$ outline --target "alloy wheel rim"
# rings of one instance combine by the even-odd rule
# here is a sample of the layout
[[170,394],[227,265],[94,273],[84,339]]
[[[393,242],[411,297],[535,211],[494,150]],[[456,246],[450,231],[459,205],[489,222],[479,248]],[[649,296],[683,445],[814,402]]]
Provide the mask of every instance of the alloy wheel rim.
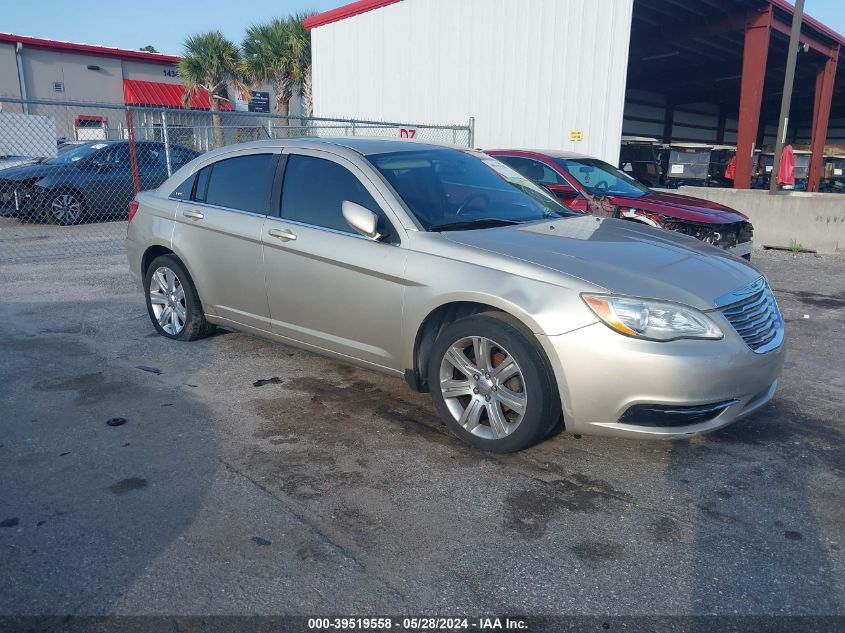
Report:
[[528,402],[528,396],[522,371],[515,359],[506,349],[491,339],[479,336],[468,336],[455,341],[447,350],[442,359],[439,373],[441,393],[448,409],[460,426],[474,435],[489,440],[503,439],[513,433],[522,421]]
[[72,195],[68,194],[60,194],[53,199],[51,206],[54,217],[60,222],[73,222],[79,219],[81,208],[79,201]]
[[184,287],[175,272],[167,267],[159,267],[152,275],[149,288],[150,302],[153,314],[160,327],[169,335],[178,335],[184,328],[186,320],[186,303]]

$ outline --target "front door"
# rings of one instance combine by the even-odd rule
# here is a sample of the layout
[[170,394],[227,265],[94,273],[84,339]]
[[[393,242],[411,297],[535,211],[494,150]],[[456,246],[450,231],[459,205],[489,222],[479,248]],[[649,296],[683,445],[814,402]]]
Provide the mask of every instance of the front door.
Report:
[[[403,278],[406,252],[399,244],[399,235],[375,200],[379,195],[364,173],[345,159],[319,151],[298,150],[288,155],[277,217],[268,217],[263,235],[265,273],[273,332],[291,339],[386,368],[401,371],[400,339],[405,282]],[[343,219],[341,206],[344,199],[357,203],[380,215],[379,232],[389,235],[385,241],[377,242],[356,234]]]

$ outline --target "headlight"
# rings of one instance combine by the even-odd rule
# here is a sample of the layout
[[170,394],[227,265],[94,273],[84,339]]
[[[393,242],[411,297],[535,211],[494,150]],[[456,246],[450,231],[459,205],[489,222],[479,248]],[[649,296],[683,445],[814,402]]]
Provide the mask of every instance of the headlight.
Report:
[[723,334],[719,327],[702,312],[692,308],[671,303],[623,296],[597,295],[584,294],[582,298],[591,310],[608,326],[619,333],[637,338],[659,341],[669,341],[682,338],[701,339],[721,339]]

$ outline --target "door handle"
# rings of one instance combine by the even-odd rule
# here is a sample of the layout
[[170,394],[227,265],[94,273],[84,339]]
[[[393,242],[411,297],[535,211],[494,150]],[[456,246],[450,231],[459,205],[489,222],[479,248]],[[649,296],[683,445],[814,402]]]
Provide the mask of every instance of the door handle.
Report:
[[268,232],[269,235],[275,237],[284,241],[292,241],[297,239],[296,235],[287,229],[270,229]]
[[193,219],[200,220],[198,219],[203,219],[204,217],[203,213],[194,211],[185,210],[184,212],[183,210],[183,216]]

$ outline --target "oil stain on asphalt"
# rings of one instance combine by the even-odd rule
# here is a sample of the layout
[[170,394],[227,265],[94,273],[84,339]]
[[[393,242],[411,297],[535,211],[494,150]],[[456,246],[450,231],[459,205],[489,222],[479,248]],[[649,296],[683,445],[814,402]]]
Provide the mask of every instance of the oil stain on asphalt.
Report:
[[629,494],[615,489],[606,481],[590,478],[577,473],[567,478],[547,482],[535,480],[537,486],[531,489],[510,492],[505,498],[506,517],[504,527],[525,537],[538,538],[544,535],[551,520],[564,512],[573,512],[594,513],[609,509],[620,503],[629,503],[634,500]]
[[89,405],[98,403],[110,398],[117,400],[132,389],[129,381],[122,379],[110,379],[101,372],[97,372],[55,380],[38,381],[32,385],[37,390],[46,392],[61,391],[75,391],[77,395],[75,401],[76,405]]
[[136,477],[131,477],[120,480],[109,486],[109,490],[116,495],[120,495],[146,488],[148,484],[147,479]]

